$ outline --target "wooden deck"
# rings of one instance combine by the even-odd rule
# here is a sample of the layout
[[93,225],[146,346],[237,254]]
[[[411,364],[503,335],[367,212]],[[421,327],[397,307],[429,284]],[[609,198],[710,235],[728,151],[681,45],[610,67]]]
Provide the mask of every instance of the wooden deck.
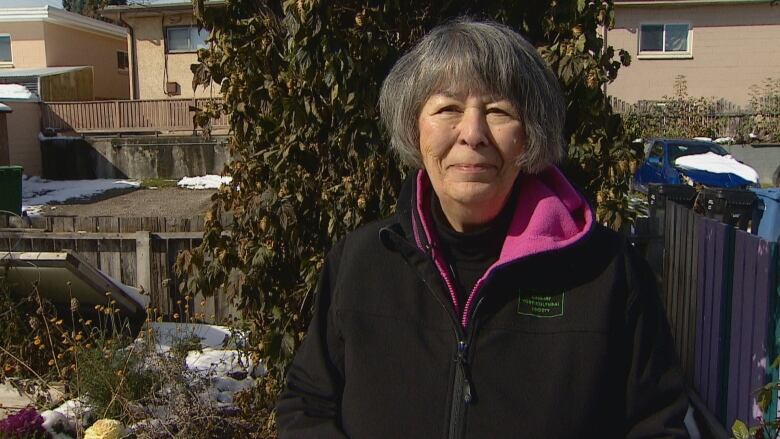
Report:
[[[49,102],[42,104],[42,127],[60,131],[73,132],[81,134],[98,133],[135,133],[146,132],[155,133],[197,131],[193,121],[194,109],[203,107],[211,99],[155,99],[153,100],[122,100],[71,102]],[[212,130],[224,130],[228,128],[227,116],[212,121]]]

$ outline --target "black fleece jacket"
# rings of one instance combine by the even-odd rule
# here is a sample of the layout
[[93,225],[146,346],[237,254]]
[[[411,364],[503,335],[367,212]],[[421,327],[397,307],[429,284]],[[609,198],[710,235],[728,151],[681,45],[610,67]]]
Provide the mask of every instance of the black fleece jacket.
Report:
[[649,269],[619,235],[593,224],[579,239],[569,245],[514,260],[495,269],[474,295],[478,296],[465,321],[450,301],[447,283],[432,258],[436,243],[420,232],[422,219],[416,207],[417,182],[404,185],[395,217],[362,227],[338,243],[330,253],[317,287],[315,311],[308,333],[289,370],[287,381],[276,408],[280,438],[667,438],[688,437],[682,423],[688,404],[663,310]]

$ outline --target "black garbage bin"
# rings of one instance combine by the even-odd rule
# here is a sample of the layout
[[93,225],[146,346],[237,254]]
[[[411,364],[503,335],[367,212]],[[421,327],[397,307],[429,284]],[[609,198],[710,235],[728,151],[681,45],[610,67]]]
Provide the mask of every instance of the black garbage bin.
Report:
[[665,234],[665,217],[667,200],[682,204],[688,207],[692,207],[697,195],[696,191],[693,187],[686,185],[654,184],[648,184],[648,191],[649,218],[647,226],[649,230],[650,237],[647,243],[644,255],[653,270],[660,285],[663,273],[664,238]]
[[686,185],[656,184],[648,184],[648,193],[649,215],[651,219],[651,233],[657,236],[663,236],[663,230],[665,218],[665,209],[667,200],[673,201],[692,208],[697,194],[696,190],[692,186]]
[[756,201],[756,194],[750,190],[738,189],[712,188],[706,187],[700,190],[706,216],[712,218],[716,219],[726,224],[734,225],[743,230],[747,230],[748,225],[753,215],[753,211]]

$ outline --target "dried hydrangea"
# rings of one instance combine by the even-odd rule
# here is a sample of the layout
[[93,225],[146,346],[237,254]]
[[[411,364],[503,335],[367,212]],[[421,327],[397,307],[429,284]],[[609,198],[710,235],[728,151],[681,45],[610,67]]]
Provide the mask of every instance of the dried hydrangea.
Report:
[[125,430],[123,425],[120,421],[109,419],[101,419],[97,421],[85,431],[83,439],[120,439],[123,435]]

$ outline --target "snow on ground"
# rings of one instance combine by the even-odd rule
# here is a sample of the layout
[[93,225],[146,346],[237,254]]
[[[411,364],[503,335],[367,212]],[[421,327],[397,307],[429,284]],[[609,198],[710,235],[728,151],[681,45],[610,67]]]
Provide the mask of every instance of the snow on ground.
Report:
[[[202,348],[221,348],[233,335],[228,327],[222,326],[203,324],[194,324],[167,322],[148,322],[147,326],[154,331],[155,339],[158,348],[157,352],[167,352],[176,341],[192,336],[198,337]],[[236,333],[237,337],[244,338],[242,334]]]
[[177,184],[179,187],[191,189],[218,189],[223,184],[228,184],[232,181],[232,177],[215,175],[204,175],[206,176],[192,177],[183,177]]
[[[207,383],[201,395],[218,407],[233,407],[233,394],[252,387],[256,379],[265,375],[266,370],[262,363],[256,363],[243,353],[228,344],[243,343],[245,335],[238,331],[224,326],[165,322],[147,322],[147,328],[153,330],[156,345],[153,349],[160,355],[165,355],[178,340],[185,340],[193,335],[200,339],[200,349],[191,351],[186,355],[185,366],[198,377],[192,382],[203,380]],[[44,425],[51,433],[58,424],[71,431],[75,430],[78,423],[89,416],[90,406],[77,400],[69,400],[57,408],[43,412]],[[154,369],[156,360],[155,355],[146,356],[146,366]],[[135,425],[160,423],[158,419],[150,418]],[[138,346],[142,346],[146,339],[140,338],[135,341]],[[166,415],[161,412],[159,416]]]
[[35,99],[38,97],[22,85],[16,84],[0,84],[0,99],[15,99],[24,100]]
[[[23,210],[29,215],[40,215],[42,205],[61,204],[71,201],[87,199],[113,189],[120,189],[141,188],[141,182],[132,180],[99,179],[87,180],[46,180],[36,176],[23,178],[22,185]],[[227,184],[232,181],[232,177],[223,177],[216,175],[207,175],[194,177],[185,177],[178,182],[179,187],[194,189],[217,189],[222,184]]]
[[739,162],[730,155],[723,156],[710,152],[707,153],[683,156],[675,160],[675,166],[684,169],[700,170],[715,173],[730,173],[752,182],[758,182],[758,173],[751,167]]
[[39,215],[42,205],[62,203],[69,201],[92,197],[113,189],[140,188],[140,182],[125,180],[102,179],[90,180],[46,180],[36,176],[22,178],[22,209],[29,215]]
[[714,140],[714,143],[723,144],[729,144],[727,145],[733,144],[737,141],[732,137],[719,137]]

